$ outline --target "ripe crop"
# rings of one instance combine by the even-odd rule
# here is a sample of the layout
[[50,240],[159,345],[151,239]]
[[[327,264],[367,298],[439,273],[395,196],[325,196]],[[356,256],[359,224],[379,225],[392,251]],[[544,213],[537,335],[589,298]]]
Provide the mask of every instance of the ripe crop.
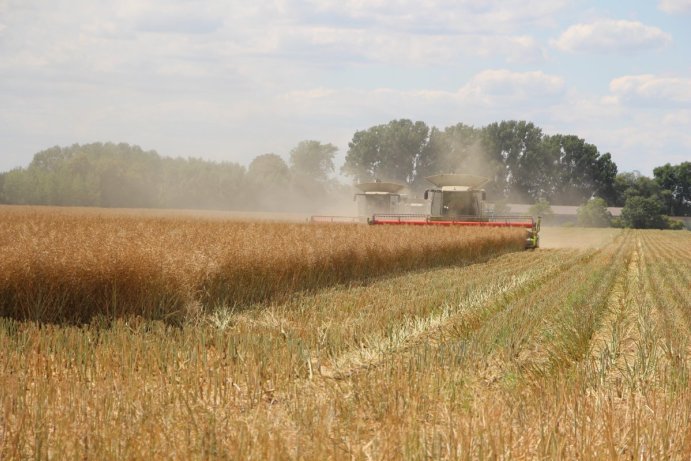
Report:
[[523,234],[516,230],[499,230],[489,233],[471,229],[417,229],[410,227],[376,227],[349,225],[226,221],[177,217],[156,217],[110,213],[61,211],[53,209],[4,208],[0,225],[0,316],[47,321],[86,321],[98,315],[110,318],[133,315],[178,321],[198,311],[208,311],[221,306],[242,308],[254,303],[285,298],[299,292],[408,270],[474,262],[504,252],[522,248]]
[[[579,229],[543,229],[543,241],[568,240],[569,247],[505,253],[488,258],[480,252],[462,255],[463,265],[428,259],[426,270],[409,262],[393,271],[368,272],[370,278],[328,279],[312,285],[289,284],[265,298],[248,309],[227,302],[204,307],[201,314],[173,324],[137,314],[102,323],[103,313],[88,324],[50,324],[0,317],[0,459],[53,458],[120,459],[593,459],[687,459],[691,448],[691,342],[688,334],[691,329],[691,237],[688,232]],[[179,257],[171,263],[163,247],[151,251],[169,272],[190,274],[190,252],[184,253],[181,242],[218,242],[212,231],[250,224],[162,219],[159,236],[146,240],[151,220],[110,215],[94,218],[92,231],[107,224],[112,232],[116,222],[152,245],[161,237]],[[365,233],[371,253],[353,253],[385,265],[388,258],[395,259],[408,234],[384,228],[385,237]],[[314,244],[324,252],[348,238],[347,233],[369,232],[369,227],[318,227],[323,234]],[[305,236],[309,226],[283,224],[275,235],[281,245],[261,244],[275,253],[290,243],[283,234]],[[186,229],[206,226],[205,237],[173,239],[173,227]],[[16,247],[3,231],[0,252]],[[255,223],[253,229],[278,229],[276,223]],[[145,253],[143,244],[136,244],[137,254]],[[85,246],[67,247],[78,254]]]

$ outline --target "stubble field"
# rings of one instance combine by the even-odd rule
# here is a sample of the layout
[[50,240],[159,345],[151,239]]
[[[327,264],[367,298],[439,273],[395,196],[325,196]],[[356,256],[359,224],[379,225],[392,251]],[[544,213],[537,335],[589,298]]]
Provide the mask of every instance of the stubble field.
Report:
[[214,219],[124,215],[119,213],[0,208],[0,459],[46,458],[141,459],[687,459],[691,449],[691,263],[691,237],[688,232],[543,228],[541,250],[521,252],[523,234],[499,231],[242,222]]

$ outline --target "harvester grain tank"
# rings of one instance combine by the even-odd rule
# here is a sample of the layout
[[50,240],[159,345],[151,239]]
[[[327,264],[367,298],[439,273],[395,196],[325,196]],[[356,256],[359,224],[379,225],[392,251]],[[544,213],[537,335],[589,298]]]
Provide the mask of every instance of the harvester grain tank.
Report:
[[412,214],[374,213],[368,222],[374,225],[433,225],[479,227],[501,227],[522,228],[526,229],[526,248],[537,248],[539,244],[540,219],[535,220],[532,216],[508,215],[496,215],[486,201],[486,195],[483,186],[490,180],[485,177],[467,174],[441,174],[425,178],[436,187],[425,190],[425,199],[430,201],[430,214]]

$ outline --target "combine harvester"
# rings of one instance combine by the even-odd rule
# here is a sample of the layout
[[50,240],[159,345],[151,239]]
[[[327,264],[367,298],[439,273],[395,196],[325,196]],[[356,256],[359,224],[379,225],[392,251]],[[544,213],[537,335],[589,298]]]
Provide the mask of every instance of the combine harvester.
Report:
[[436,187],[425,191],[424,198],[430,204],[429,213],[411,213],[412,208],[421,204],[400,193],[406,187],[402,184],[383,182],[362,183],[355,186],[361,191],[353,196],[358,204],[358,217],[330,216],[312,216],[311,222],[365,222],[371,225],[463,226],[470,227],[500,227],[523,228],[527,231],[525,249],[533,249],[539,247],[540,217],[536,221],[532,216],[510,215],[496,215],[488,202],[483,187],[490,180],[485,177],[467,174],[442,174],[425,178]]
[[353,200],[357,203],[358,217],[348,216],[312,216],[310,221],[315,222],[354,223],[367,223],[369,218],[378,214],[398,214],[406,211],[405,204],[407,200],[407,196],[400,193],[406,186],[398,183],[375,181],[377,182],[361,183],[354,186],[360,191],[354,195]]
[[425,200],[431,200],[431,214],[413,214],[375,213],[367,222],[372,225],[415,225],[485,227],[501,227],[522,228],[526,229],[526,249],[533,249],[539,247],[540,217],[536,220],[531,216],[505,215],[496,215],[485,200],[485,192],[482,188],[490,179],[468,174],[442,174],[425,178],[437,188],[425,190]]

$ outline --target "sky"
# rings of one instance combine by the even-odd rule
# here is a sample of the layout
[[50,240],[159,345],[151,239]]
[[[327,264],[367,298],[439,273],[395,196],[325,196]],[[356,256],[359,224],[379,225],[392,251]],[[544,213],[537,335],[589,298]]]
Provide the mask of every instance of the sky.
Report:
[[126,142],[166,156],[194,157],[247,164],[258,155],[271,152],[285,157],[301,140],[316,140],[338,146],[337,166],[342,164],[354,132],[403,117],[441,128],[461,123],[478,127],[501,120],[528,120],[548,134],[574,134],[597,146],[601,153],[610,152],[620,171],[636,170],[650,176],[655,166],[691,161],[691,0],[634,0],[628,1],[540,0],[207,0],[0,0],[0,171],[28,165],[34,154],[49,147],[96,142]]

